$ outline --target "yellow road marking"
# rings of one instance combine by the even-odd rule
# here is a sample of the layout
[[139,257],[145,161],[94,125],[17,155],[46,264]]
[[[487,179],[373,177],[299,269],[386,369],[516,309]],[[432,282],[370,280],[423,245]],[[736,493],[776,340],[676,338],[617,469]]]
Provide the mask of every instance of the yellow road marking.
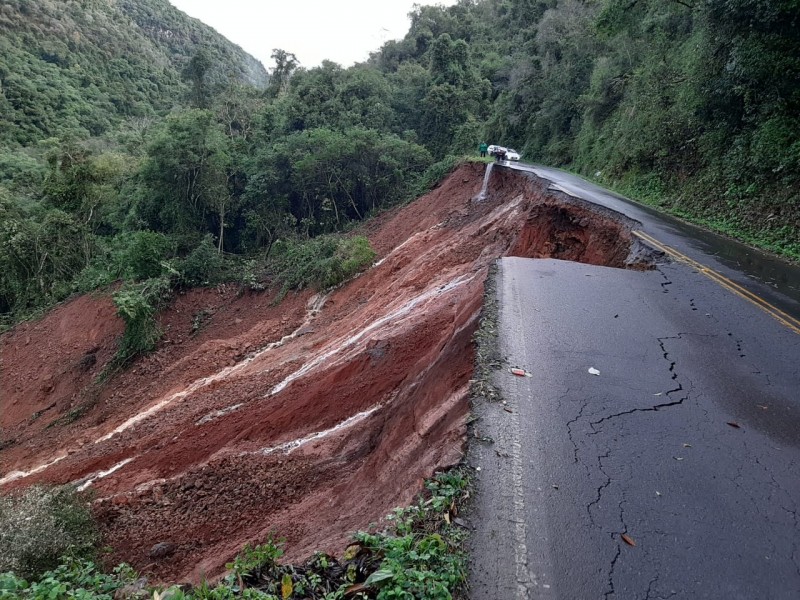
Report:
[[656,240],[646,233],[639,231],[631,232],[644,241],[679,261],[689,265],[731,292],[753,304],[767,313],[795,333],[800,334],[800,320],[787,314],[760,297],[706,266],[668,246]]

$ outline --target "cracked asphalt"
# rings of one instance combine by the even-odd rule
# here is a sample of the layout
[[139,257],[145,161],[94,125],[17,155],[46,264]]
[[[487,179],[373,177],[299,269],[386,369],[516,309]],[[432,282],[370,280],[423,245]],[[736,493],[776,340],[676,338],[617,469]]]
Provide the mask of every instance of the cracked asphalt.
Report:
[[[654,271],[641,273],[553,260],[501,259],[496,284],[500,312],[498,342],[506,367],[524,367],[532,377],[516,377],[506,369],[496,372],[494,381],[506,403],[476,403],[470,460],[476,471],[477,496],[468,519],[475,528],[471,541],[471,594],[472,600],[526,598],[655,600],[667,598],[706,599],[800,599],[800,336],[770,316],[687,265],[663,259]],[[794,295],[782,293],[798,284],[790,266],[781,288],[732,265],[666,224],[637,216],[652,234],[672,235],[669,244],[756,290],[775,304],[798,313]]]

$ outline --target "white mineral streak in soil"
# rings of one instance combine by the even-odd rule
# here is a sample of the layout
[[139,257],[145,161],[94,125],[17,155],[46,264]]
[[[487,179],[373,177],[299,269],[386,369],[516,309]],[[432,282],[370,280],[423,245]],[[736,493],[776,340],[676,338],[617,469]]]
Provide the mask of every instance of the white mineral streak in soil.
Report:
[[388,258],[392,256],[400,250],[405,246],[418,237],[422,235],[435,228],[435,226],[428,230],[415,233],[407,239],[402,243],[390,251],[386,256],[375,263],[373,267],[378,267],[385,262]]
[[476,275],[469,276],[464,275],[444,285],[431,288],[412,299],[398,309],[373,322],[356,334],[338,344],[332,349],[321,354],[313,360],[305,364],[274,387],[265,397],[271,396],[280,392],[293,382],[310,372],[333,356],[354,345],[365,336],[389,322],[398,320],[409,313],[419,304],[433,297],[445,294],[472,280]]
[[[240,370],[264,354],[281,346],[298,335],[300,331],[310,323],[323,307],[327,299],[327,295],[317,294],[310,299],[306,316],[303,324],[291,333],[272,343],[235,365],[226,368],[213,375],[197,379],[184,389],[160,400],[150,407],[127,420],[110,432],[95,440],[95,444],[103,442],[126,430],[165,408],[176,400],[183,399],[197,391],[211,384],[221,380]],[[70,453],[65,453],[48,462],[37,466],[27,471],[13,471],[0,479],[0,485],[38,473],[46,469],[67,457]]]
[[28,471],[12,471],[2,478],[0,480],[0,485],[14,481],[18,479],[25,478],[29,476],[40,472],[59,462],[68,456],[68,454],[64,454],[55,458],[48,462],[38,466]]
[[176,400],[182,399],[215,382],[226,379],[231,375],[239,371],[268,352],[282,346],[288,341],[297,337],[298,333],[314,318],[327,300],[327,296],[317,295],[310,300],[306,318],[303,323],[291,333],[284,336],[278,341],[270,343],[261,350],[249,356],[235,365],[227,367],[212,375],[196,380],[184,389],[160,401],[146,410],[132,417],[107,434],[95,441],[96,444],[105,441],[158,412]]
[[206,415],[197,421],[195,424],[199,426],[231,413],[234,412],[244,405],[240,403],[218,410],[214,411]]
[[134,460],[134,457],[130,457],[118,463],[107,470],[98,472],[88,477],[76,490],[80,492],[86,490],[92,483],[109,475],[115,472]]
[[278,445],[279,446],[265,448],[255,452],[263,455],[269,455],[276,452],[283,452],[288,454],[300,447],[310,442],[318,440],[345,429],[365,419],[384,405],[377,405],[372,408],[352,416],[331,428],[318,432],[313,433],[307,436]]

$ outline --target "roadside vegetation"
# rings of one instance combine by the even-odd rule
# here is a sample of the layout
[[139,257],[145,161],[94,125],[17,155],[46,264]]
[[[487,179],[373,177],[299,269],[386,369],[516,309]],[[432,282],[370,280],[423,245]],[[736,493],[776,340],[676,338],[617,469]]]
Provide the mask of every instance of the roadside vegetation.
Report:
[[425,491],[411,507],[396,510],[387,517],[384,528],[371,527],[369,532],[357,532],[341,559],[317,552],[301,566],[282,563],[283,541],[273,538],[256,547],[246,547],[228,566],[228,574],[215,584],[204,582],[197,587],[179,586],[152,588],[128,566],[120,565],[106,572],[93,559],[95,537],[85,502],[70,489],[32,488],[23,495],[0,497],[0,598],[18,600],[60,600],[68,597],[86,600],[110,600],[116,597],[149,599],[198,600],[256,599],[263,600],[363,598],[368,599],[446,600],[463,597],[466,578],[465,528],[460,525],[459,511],[468,496],[468,479],[464,470],[457,469],[438,474],[426,483]]
[[[96,546],[99,540],[99,536],[85,500],[68,487],[49,487],[33,486],[23,491],[0,496],[0,572],[13,571],[21,578],[37,578],[45,572],[57,568],[63,556],[68,554],[74,558],[91,559],[96,558]],[[0,598],[3,594],[4,584],[0,583]]]

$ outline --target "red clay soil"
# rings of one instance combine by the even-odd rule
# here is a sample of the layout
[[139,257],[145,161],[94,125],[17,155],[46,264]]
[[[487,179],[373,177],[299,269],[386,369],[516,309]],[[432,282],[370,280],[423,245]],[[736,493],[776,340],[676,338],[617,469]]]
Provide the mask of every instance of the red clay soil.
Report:
[[[630,262],[630,225],[549,190],[540,179],[496,168],[486,201],[475,202],[483,175],[482,165],[461,166],[435,190],[411,204],[384,214],[363,226],[380,259],[371,269],[325,296],[299,293],[272,307],[270,294],[243,293],[226,286],[183,294],[161,315],[166,334],[158,350],[101,386],[89,385],[111,357],[122,328],[108,297],[81,297],[0,337],[0,366],[2,370],[0,484],[6,491],[39,482],[80,482],[97,494],[94,505],[114,561],[125,561],[159,581],[190,580],[216,576],[243,544],[263,542],[273,531],[287,539],[288,559],[304,558],[315,549],[336,553],[345,547],[349,533],[379,520],[395,506],[408,504],[420,490],[423,478],[461,459],[474,354],[472,344],[489,264],[501,255],[548,256],[621,267]],[[149,549],[161,541],[176,546],[173,556],[151,560]]]

